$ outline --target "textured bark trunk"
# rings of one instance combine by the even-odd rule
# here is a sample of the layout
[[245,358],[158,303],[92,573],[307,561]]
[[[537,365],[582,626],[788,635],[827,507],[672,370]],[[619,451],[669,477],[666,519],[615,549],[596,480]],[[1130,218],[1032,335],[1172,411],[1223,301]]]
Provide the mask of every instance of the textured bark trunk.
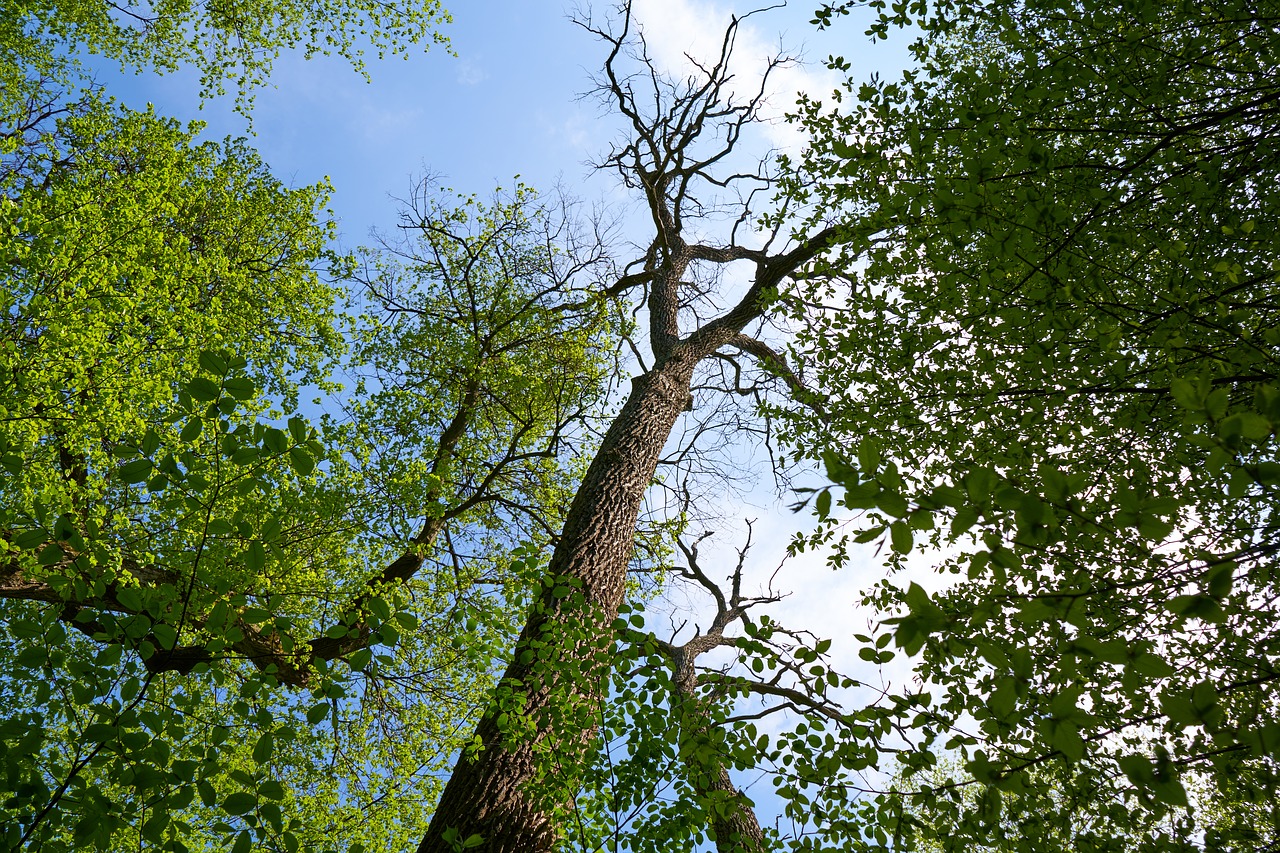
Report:
[[[698,796],[712,804],[708,819],[718,853],[757,853],[763,849],[764,837],[755,814],[753,804],[735,787],[721,756],[712,754],[710,761],[688,760],[690,780]],[[678,717],[682,747],[691,741],[705,737],[710,728],[708,709],[697,693],[698,682],[697,659],[702,653],[721,645],[722,633],[729,621],[723,608],[707,634],[694,638],[683,646],[672,648],[672,681],[679,705],[674,709]]]
[[710,826],[715,836],[715,842],[718,853],[756,853],[763,849],[764,837],[752,807],[734,785],[723,765],[718,765],[713,769],[703,767],[703,775],[695,777],[695,787],[700,795],[715,795],[726,804],[724,813],[713,811],[710,817]]
[[[463,751],[418,853],[450,853],[455,845],[479,836],[477,850],[486,853],[540,853],[551,848],[558,834],[551,815],[576,793],[576,756],[591,745],[595,722],[571,715],[600,702],[616,616],[623,596],[639,510],[675,422],[691,401],[690,388],[695,365],[724,346],[733,346],[748,323],[758,318],[783,279],[826,247],[834,229],[827,229],[779,256],[739,246],[690,245],[684,233],[686,218],[708,217],[745,175],[714,176],[713,167],[733,152],[743,127],[758,120],[764,92],[740,102],[728,95],[728,62],[740,18],[731,19],[717,60],[702,69],[703,80],[669,81],[649,60],[641,33],[631,37],[631,3],[623,2],[617,33],[580,18],[577,22],[609,45],[601,91],[635,131],[630,141],[614,146],[604,165],[619,172],[628,187],[641,189],[654,223],[653,243],[605,293],[614,296],[642,290],[654,367],[636,380],[628,401],[610,427],[575,496],[546,574],[550,582],[537,602],[498,689],[498,701],[477,726],[478,751]],[[681,336],[681,317],[695,322],[709,307],[702,291],[715,276],[686,278],[691,264],[722,266],[741,261],[755,264],[754,281],[736,304]],[[652,81],[654,104],[637,102],[632,79]],[[563,767],[552,780],[538,778],[549,758],[559,758]],[[644,71],[633,79],[614,66],[634,58]],[[520,733],[507,728],[519,700]],[[750,198],[771,178],[753,177]],[[744,200],[742,224],[753,219],[752,205]],[[772,352],[759,341],[737,348]],[[696,182],[711,195],[701,200],[692,188]]]
[[[601,697],[614,621],[622,600],[639,510],[673,426],[689,401],[692,372],[701,354],[679,349],[635,381],[631,395],[607,433],[568,511],[565,527],[548,567],[548,576],[558,582],[566,581],[585,597],[585,607],[573,607],[547,587],[524,630],[501,683],[524,697],[523,715],[535,720],[553,712],[552,701],[597,702]],[[537,725],[532,739],[506,739],[496,710],[483,717],[476,734],[483,748],[472,757],[462,756],[446,788],[418,853],[450,853],[447,831],[459,842],[478,834],[483,839],[478,849],[487,853],[525,853],[550,849],[557,835],[544,803],[537,803],[527,788],[541,773],[538,754],[561,755],[573,752],[591,738],[590,729],[568,732]],[[568,646],[562,638],[576,630],[584,616],[589,620],[584,640]],[[570,676],[572,683],[555,684],[557,662],[565,662]],[[571,768],[560,781],[565,799],[574,793]]]

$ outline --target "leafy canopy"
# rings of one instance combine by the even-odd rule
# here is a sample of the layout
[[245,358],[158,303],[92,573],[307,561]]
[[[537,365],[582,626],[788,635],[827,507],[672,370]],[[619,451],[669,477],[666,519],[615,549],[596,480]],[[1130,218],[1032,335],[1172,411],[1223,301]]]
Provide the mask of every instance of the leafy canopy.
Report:
[[[1267,3],[944,2],[869,5],[880,12],[873,36],[910,23],[923,31],[913,48],[919,66],[900,79],[846,85],[834,111],[812,101],[801,110],[815,144],[795,174],[795,193],[846,216],[845,244],[787,298],[805,327],[794,348],[827,396],[829,420],[793,418],[790,437],[800,454],[825,461],[844,509],[862,511],[856,539],[886,542],[893,567],[927,542],[926,555],[948,579],[943,593],[887,581],[869,594],[932,697],[901,752],[902,787],[866,801],[883,830],[933,837],[950,850],[985,845],[1005,825],[1016,849],[1228,849],[1248,842],[1260,826],[1198,820],[1186,783],[1202,779],[1237,801],[1274,802],[1280,735],[1276,511],[1280,488],[1280,304],[1274,234],[1280,221],[1280,94],[1273,71],[1280,53],[1274,9]],[[929,770],[944,750],[964,768],[941,781]],[[821,9],[817,23],[835,26],[849,4]],[[830,536],[840,542],[831,503],[823,504]]]
[[[243,142],[201,143],[200,128],[117,107],[93,91],[78,93],[77,50],[98,51],[138,68],[196,64],[208,97],[233,81],[243,109],[281,48],[332,49],[359,63],[357,36],[401,52],[445,19],[438,6],[347,3],[147,6],[55,3],[6,8],[0,16],[0,277],[0,598],[0,779],[3,849],[327,849],[398,849],[420,836],[466,719],[487,697],[494,650],[512,631],[538,558],[513,542],[543,541],[562,506],[584,420],[597,400],[612,320],[601,303],[579,298],[574,281],[601,258],[572,233],[572,213],[525,190],[489,205],[441,198],[413,248],[356,258],[335,252],[327,185],[288,189]],[[336,394],[338,370],[368,384],[369,394],[342,414],[311,421],[296,414],[303,396]]]
[[449,21],[448,14],[437,1],[388,3],[371,0],[235,0],[204,4],[189,0],[114,3],[107,0],[5,0],[0,11],[0,111],[8,113],[21,103],[24,79],[45,78],[60,86],[72,85],[78,73],[76,56],[81,50],[118,60],[125,69],[171,72],[190,66],[200,74],[201,97],[207,99],[225,93],[228,82],[237,90],[237,108],[246,113],[252,102],[251,91],[266,82],[273,64],[283,51],[301,49],[308,58],[318,53],[340,55],[367,77],[363,56],[367,44],[381,58],[388,53],[405,54],[428,40],[448,44],[437,28]]
[[[538,559],[513,543],[542,540],[561,509],[583,420],[596,404],[611,320],[603,305],[574,293],[574,278],[599,259],[564,235],[570,221],[525,189],[491,204],[431,205],[419,239],[392,256],[368,255],[363,278],[351,258],[333,254],[325,186],[287,190],[242,143],[196,143],[194,128],[91,101],[49,135],[50,155],[9,173],[4,206],[3,426],[0,432],[3,625],[0,694],[14,713],[0,735],[8,848],[109,849],[126,837],[158,849],[400,847],[421,834],[442,773],[461,744],[458,725],[486,700],[495,650],[515,628]],[[292,415],[303,389],[336,390],[329,373],[347,350],[337,306],[362,291],[373,299],[350,335],[352,358],[341,365],[373,386],[340,416],[314,424]]]

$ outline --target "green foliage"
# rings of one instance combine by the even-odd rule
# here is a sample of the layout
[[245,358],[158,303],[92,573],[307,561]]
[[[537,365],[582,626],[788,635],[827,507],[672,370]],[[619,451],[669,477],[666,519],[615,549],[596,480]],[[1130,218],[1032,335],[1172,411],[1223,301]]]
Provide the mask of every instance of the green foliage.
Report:
[[[463,577],[418,582],[411,615],[403,589],[360,585],[410,537],[385,520],[387,481],[361,462],[359,440],[338,456],[330,443],[382,430],[380,408],[401,403],[387,391],[361,408],[361,426],[329,424],[327,443],[306,419],[280,415],[297,407],[302,386],[331,391],[328,373],[347,345],[335,327],[338,290],[319,273],[350,274],[351,262],[332,253],[326,186],[285,189],[243,143],[197,144],[191,128],[89,99],[59,118],[7,137],[0,208],[3,327],[0,336],[0,429],[3,626],[0,690],[8,716],[0,740],[4,849],[112,849],[124,840],[147,848],[388,849],[419,835],[458,738],[456,725],[484,701],[496,637],[507,637],[517,614],[487,601],[474,576],[521,578],[527,569],[505,552],[520,528],[507,520],[505,551],[491,543]],[[600,326],[561,335],[549,324],[581,316],[532,293],[548,270],[528,264],[530,239],[517,234],[486,257],[484,274],[469,281],[472,312],[494,298],[547,317],[537,336],[518,341],[519,316],[500,345],[510,368],[481,352],[483,403],[470,413],[433,494],[452,519],[481,506],[494,526],[496,491],[477,488],[496,448],[511,452],[509,505],[533,514],[563,495],[559,448],[545,442],[595,394],[598,353],[583,342]],[[467,343],[447,323],[432,330],[442,358],[414,363],[450,380],[466,373]],[[344,663],[309,660],[310,637],[359,637]],[[545,355],[532,382],[503,385],[493,377],[519,373],[521,345]],[[358,340],[361,357],[392,349],[371,326]],[[433,396],[419,374],[419,397],[443,412],[458,399]],[[396,506],[433,507],[405,485]],[[554,384],[550,359],[565,367],[550,403],[536,395]],[[414,298],[442,306],[432,280]],[[494,259],[524,238],[521,258]],[[521,418],[526,441],[511,441],[513,419]],[[477,642],[460,646],[450,638],[469,631]],[[501,593],[512,603],[523,593],[519,583]],[[304,692],[283,690],[279,681],[308,684]]]
[[435,29],[450,19],[438,2],[385,3],[368,0],[252,0],[234,0],[213,4],[181,0],[113,3],[106,0],[5,0],[0,7],[0,115],[14,115],[30,91],[29,82],[43,78],[58,88],[72,88],[79,82],[76,55],[84,51],[116,59],[126,69],[171,72],[189,66],[199,72],[202,99],[224,94],[228,82],[237,90],[237,108],[246,112],[252,102],[252,90],[264,84],[281,51],[301,49],[306,56],[337,53],[365,74],[363,54],[366,45],[381,56],[406,53],[430,39],[439,44],[448,43]]
[[290,418],[303,387],[335,393],[330,374],[349,341],[337,331],[340,286],[356,265],[327,248],[332,233],[323,186],[286,190],[242,143],[195,144],[196,129],[89,101],[44,138],[48,150],[7,174],[2,208],[5,324],[0,342],[0,460],[7,472],[0,489],[1,697],[12,713],[0,729],[5,849],[115,849],[121,842],[149,849],[394,849],[419,836],[461,739],[459,724],[488,702],[493,658],[519,624],[538,568],[537,548],[514,548],[521,538],[541,542],[565,504],[582,422],[598,401],[611,320],[605,305],[574,294],[582,259],[551,228],[555,216],[524,188],[506,202],[432,208],[449,227],[413,264],[369,257],[369,294],[404,300],[368,311],[342,369],[356,373],[361,393],[344,418]]
[[[342,346],[332,326],[334,290],[315,271],[331,261],[324,186],[287,190],[271,177],[251,150],[234,143],[196,145],[175,123],[90,102],[50,135],[51,156],[8,175],[2,204],[4,325],[0,348],[4,416],[0,436],[6,473],[0,493],[0,530],[4,530],[3,706],[12,710],[3,735],[4,849],[109,849],[123,836],[156,847],[271,838],[287,847],[307,821],[282,816],[284,789],[269,765],[284,759],[300,793],[322,774],[321,737],[274,722],[300,700],[279,695],[274,676],[230,663],[209,669],[270,613],[283,652],[293,631],[318,615],[295,591],[315,588],[351,560],[341,531],[341,492],[315,482],[316,460],[327,456],[312,426],[294,417],[284,430],[261,420],[276,403],[295,404],[299,382],[322,382],[327,364]],[[172,657],[199,650],[187,663]]]
[[[765,614],[747,615],[755,607],[777,601],[777,596],[741,597],[739,575],[731,592],[724,591],[706,632],[664,640],[649,628],[641,605],[625,606],[614,626],[617,637],[611,656],[613,668],[611,698],[599,709],[600,743],[583,776],[582,786],[559,819],[566,828],[563,849],[685,850],[712,842],[718,851],[813,850],[846,838],[858,821],[857,804],[850,801],[847,772],[875,768],[878,750],[869,735],[890,721],[887,714],[873,724],[841,711],[839,701],[863,686],[834,670],[828,656],[832,642],[784,628]],[[761,827],[759,842],[715,836],[717,827],[730,832],[735,814],[744,809],[755,823],[755,802],[765,798],[781,804],[778,825]],[[699,663],[699,656],[720,648],[716,658]],[[698,582],[706,592],[715,587],[704,574]],[[727,636],[726,628],[736,625],[741,636]],[[697,573],[681,571],[687,581]]]
[[[332,328],[332,290],[312,268],[331,259],[325,245],[332,227],[322,216],[325,187],[285,190],[249,151],[236,143],[193,145],[193,133],[153,116],[102,107],[63,121],[58,145],[75,154],[51,163],[39,181],[12,181],[2,203],[5,332],[0,340],[4,419],[0,432],[6,470],[4,529],[32,531],[18,546],[27,553],[76,529],[104,550],[83,556],[80,569],[108,574],[83,584],[129,582],[121,545],[147,539],[155,562],[182,576],[167,557],[213,546],[232,554],[250,538],[236,532],[248,505],[295,482],[285,456],[301,471],[315,450],[302,423],[293,437],[240,420],[265,411],[271,398],[293,404],[298,381],[317,381],[340,342]],[[216,546],[207,542],[207,505],[188,502],[184,489],[231,493]],[[217,352],[230,342],[238,348],[235,358]],[[265,522],[268,515],[256,507],[249,516]]]
[[583,282],[601,269],[606,259],[599,245],[585,238],[568,201],[544,200],[522,183],[509,193],[497,190],[490,202],[455,194],[424,181],[402,217],[404,239],[364,254],[358,276],[364,288],[352,299],[354,353],[349,370],[358,379],[347,405],[352,421],[347,448],[362,448],[364,471],[382,497],[373,511],[385,518],[418,506],[426,517],[444,520],[466,513],[475,544],[488,537],[504,552],[519,542],[545,542],[546,532],[524,534],[530,523],[552,530],[581,472],[579,433],[601,403],[619,323],[607,303],[583,290]]
[[[813,270],[792,297],[839,310],[800,310],[807,325],[795,348],[827,395],[828,422],[792,419],[790,441],[827,465],[846,509],[863,511],[860,541],[889,537],[894,567],[925,542],[950,585],[937,596],[885,582],[868,595],[937,695],[901,757],[909,781],[928,770],[933,750],[957,749],[965,768],[962,783],[989,791],[966,799],[926,784],[926,793],[882,798],[883,826],[908,826],[914,809],[955,849],[982,842],[993,825],[982,804],[1003,802],[1023,849],[1172,849],[1200,844],[1181,774],[1198,767],[1224,788],[1247,778],[1247,798],[1275,799],[1277,639],[1276,424],[1280,422],[1280,304],[1273,234],[1280,222],[1275,66],[1280,48],[1267,3],[1089,3],[947,2],[878,8],[873,35],[913,21],[925,31],[913,49],[920,66],[900,79],[847,86],[853,107],[836,113],[810,102],[801,110],[816,142],[797,174],[795,193],[850,215],[843,248]],[[1246,839],[1224,828],[1211,842],[1226,850]],[[1022,827],[1054,824],[1052,843]],[[829,24],[847,6],[819,14]]]

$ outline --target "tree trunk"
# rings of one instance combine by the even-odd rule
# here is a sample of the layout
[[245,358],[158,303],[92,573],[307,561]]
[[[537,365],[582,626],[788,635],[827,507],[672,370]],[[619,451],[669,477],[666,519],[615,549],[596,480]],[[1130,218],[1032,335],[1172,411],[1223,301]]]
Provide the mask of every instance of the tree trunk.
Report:
[[691,746],[696,741],[708,739],[711,729],[709,709],[706,700],[697,693],[698,682],[697,659],[703,653],[722,645],[724,628],[734,613],[722,609],[707,634],[694,638],[682,646],[672,648],[672,680],[676,701],[673,709],[679,724],[681,749],[688,750],[689,779],[698,797],[707,804],[709,829],[714,837],[717,853],[760,853],[764,844],[764,837],[755,814],[753,803],[733,785],[724,761],[713,745],[709,757],[703,760]]
[[694,785],[698,794],[723,804],[723,811],[711,810],[709,821],[718,853],[757,853],[763,848],[764,836],[755,815],[753,807],[733,784],[725,767],[719,762],[713,766],[704,766],[694,771]]
[[[700,355],[680,347],[633,383],[632,393],[606,435],[568,512],[564,529],[547,570],[552,582],[546,587],[520,637],[498,693],[510,689],[524,699],[523,716],[534,721],[553,713],[552,700],[593,703],[601,699],[614,620],[621,604],[639,510],[673,426],[690,399],[691,375]],[[511,739],[502,730],[502,708],[493,708],[476,729],[480,752],[459,759],[418,853],[447,853],[453,849],[445,833],[460,842],[478,834],[482,840],[478,849],[490,853],[522,853],[550,849],[557,835],[544,803],[537,802],[527,787],[543,773],[538,753],[561,756],[589,742],[593,730],[561,731],[539,724],[532,739]],[[554,595],[556,586],[565,587],[581,591],[585,606],[567,606],[567,597]],[[587,641],[564,641],[584,615]],[[562,799],[573,796],[572,770],[558,780]],[[563,681],[576,683],[555,684],[557,664],[565,664]],[[586,671],[573,668],[586,660]]]

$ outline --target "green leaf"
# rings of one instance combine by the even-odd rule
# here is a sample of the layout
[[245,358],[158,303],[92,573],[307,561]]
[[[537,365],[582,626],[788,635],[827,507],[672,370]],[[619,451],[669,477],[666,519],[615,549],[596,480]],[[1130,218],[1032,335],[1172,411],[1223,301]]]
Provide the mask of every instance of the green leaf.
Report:
[[228,394],[237,401],[246,401],[252,398],[255,394],[257,389],[252,381],[248,377],[240,376],[227,378],[223,383],[223,387]]
[[984,504],[991,495],[992,489],[997,480],[995,473],[989,469],[983,468],[975,468],[965,475],[964,484],[971,500],[977,504]]
[[913,534],[911,528],[906,522],[900,520],[892,523],[890,527],[890,536],[893,549],[896,553],[903,554],[909,553],[913,545]]
[[206,370],[221,377],[227,373],[228,369],[228,362],[224,355],[208,350],[200,351],[198,358],[199,365]]
[[1231,592],[1234,582],[1234,573],[1237,567],[1234,562],[1224,562],[1209,569],[1206,573],[1203,583],[1203,587],[1208,595],[1219,600],[1227,597]]
[[135,483],[142,482],[149,478],[153,470],[153,464],[151,460],[144,458],[139,458],[124,464],[118,470],[118,476],[124,483]]
[[243,830],[238,833],[235,841],[231,849],[231,853],[251,853],[253,846],[252,834],[248,830]]
[[127,609],[135,612],[141,610],[143,605],[143,601],[141,592],[138,587],[123,586],[116,590],[116,599],[121,605]]
[[1229,401],[1229,393],[1227,388],[1218,388],[1210,393],[1206,399],[1205,408],[1212,419],[1220,419],[1225,415]]
[[301,476],[307,476],[315,469],[315,461],[305,449],[299,446],[295,446],[289,449],[289,460],[292,468]]
[[143,825],[140,833],[143,838],[151,842],[158,844],[164,841],[165,830],[169,827],[170,817],[167,811],[157,810]]
[[255,795],[251,793],[241,791],[233,793],[227,796],[222,803],[222,807],[225,812],[232,815],[241,815],[250,812],[256,807],[257,799]]
[[256,447],[241,447],[232,454],[231,459],[232,463],[239,466],[243,466],[252,464],[258,461],[261,456],[261,451]]
[[282,801],[285,797],[285,791],[281,783],[275,780],[266,780],[259,785],[257,791],[258,797],[276,801]]
[[368,609],[372,615],[376,617],[379,622],[384,622],[391,619],[392,612],[391,605],[383,598],[379,596],[371,596],[367,602]]
[[202,402],[210,402],[216,400],[221,394],[221,385],[206,377],[201,376],[193,378],[185,387],[193,398]]
[[82,735],[85,740],[94,743],[104,743],[115,739],[118,735],[118,728],[112,725],[97,723],[87,726]]
[[262,542],[255,540],[248,542],[245,552],[245,566],[248,571],[253,574],[259,574],[265,569],[266,563],[266,551]]
[[271,758],[274,752],[274,739],[271,732],[264,732],[258,739],[253,749],[252,754],[255,763],[260,764],[267,763]]
[[152,633],[162,649],[173,649],[177,641],[178,633],[173,627],[165,623],[156,622],[152,627]]
[[244,622],[251,625],[257,625],[269,621],[272,617],[271,612],[259,607],[247,606],[240,612],[240,619]]
[[263,447],[272,454],[276,455],[284,453],[288,446],[288,440],[286,434],[281,430],[274,428],[268,428],[264,434],[263,441]]
[[1244,438],[1254,441],[1261,441],[1270,437],[1273,430],[1273,425],[1268,419],[1254,412],[1243,412],[1238,415],[1240,419],[1240,432]]
[[816,500],[815,509],[817,515],[819,519],[824,519],[829,518],[832,500],[831,494],[829,489],[824,489],[819,492]]
[[931,605],[928,594],[919,584],[913,581],[909,585],[904,597],[906,603],[909,609],[913,612],[917,612]]
[[267,542],[272,542],[278,539],[283,528],[283,524],[280,518],[276,515],[272,515],[263,522],[260,533],[262,541]]
[[1185,618],[1197,618],[1210,622],[1219,622],[1225,619],[1225,615],[1218,601],[1213,595],[1182,595],[1174,597],[1166,605],[1167,609],[1175,614]]
[[1143,675],[1158,678],[1168,677],[1174,674],[1174,668],[1160,656],[1149,652],[1143,652],[1135,657],[1130,664],[1130,668]]
[[42,529],[31,529],[22,531],[15,536],[13,542],[17,547],[23,550],[35,550],[49,541],[48,533]]
[[1084,757],[1085,747],[1084,742],[1079,733],[1077,726],[1072,722],[1063,720],[1055,721],[1052,742],[1054,747],[1063,753],[1067,760],[1073,763],[1081,761]]
[[1180,378],[1174,378],[1170,385],[1170,390],[1173,396],[1180,406],[1190,411],[1202,411],[1204,407],[1204,399],[1199,393],[1193,383]]
[[858,446],[858,459],[861,470],[869,477],[873,477],[879,468],[881,461],[881,454],[878,442],[871,438],[864,438]]
[[1127,755],[1118,759],[1118,765],[1134,785],[1140,788],[1147,789],[1155,783],[1155,771],[1149,759],[1140,755]]
[[909,505],[904,495],[894,492],[882,491],[875,496],[875,505],[889,515],[895,518],[903,518],[909,514]]

